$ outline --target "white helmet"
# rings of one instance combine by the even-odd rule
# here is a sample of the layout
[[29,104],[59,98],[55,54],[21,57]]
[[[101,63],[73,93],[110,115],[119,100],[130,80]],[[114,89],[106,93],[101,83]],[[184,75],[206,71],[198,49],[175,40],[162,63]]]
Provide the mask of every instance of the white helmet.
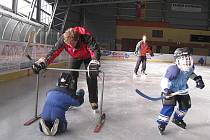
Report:
[[188,48],[177,48],[174,53],[174,57],[177,65],[180,70],[183,71],[189,71],[193,66],[193,59],[191,55],[190,56],[190,52]]

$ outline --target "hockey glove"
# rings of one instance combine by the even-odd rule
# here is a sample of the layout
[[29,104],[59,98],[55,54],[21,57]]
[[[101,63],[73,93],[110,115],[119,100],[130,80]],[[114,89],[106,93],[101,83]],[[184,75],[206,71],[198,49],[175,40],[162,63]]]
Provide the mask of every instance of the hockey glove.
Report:
[[46,66],[47,68],[46,63],[42,62],[37,62],[39,61],[35,62],[32,66],[32,69],[35,74],[38,74],[40,71],[41,70],[46,68]]
[[162,92],[164,96],[168,96],[172,93],[173,93],[171,89],[165,88],[163,92]]
[[79,89],[76,93],[77,96],[82,97],[84,96],[85,92],[83,89]]
[[84,99],[85,91],[83,89],[79,89],[76,93],[77,99],[79,100],[80,104],[80,105],[84,103]]
[[203,81],[201,76],[198,76],[193,79],[196,83],[196,87],[202,89],[206,86],[205,85]]
[[91,77],[97,77],[99,74],[99,69],[100,65],[99,61],[95,60],[91,60],[89,64],[87,70],[88,68],[88,76]]

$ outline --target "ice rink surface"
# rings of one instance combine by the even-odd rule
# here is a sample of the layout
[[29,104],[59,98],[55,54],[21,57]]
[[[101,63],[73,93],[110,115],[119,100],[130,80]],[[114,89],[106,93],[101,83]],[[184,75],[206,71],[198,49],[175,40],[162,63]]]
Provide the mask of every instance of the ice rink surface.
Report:
[[[68,123],[68,131],[64,134],[53,137],[45,136],[38,130],[38,121],[29,126],[22,125],[28,120],[34,116],[35,102],[35,93],[36,79],[35,75],[3,83],[0,83],[0,140],[53,140],[55,139],[70,140],[141,140],[203,140],[210,140],[210,67],[200,66],[196,66],[195,73],[202,76],[206,86],[203,90],[197,89],[190,92],[192,104],[192,107],[186,115],[184,119],[187,124],[187,129],[185,130],[179,128],[170,122],[166,129],[164,136],[160,136],[158,132],[156,120],[161,107],[161,101],[152,102],[145,99],[135,93],[135,89],[137,88],[148,95],[156,97],[160,96],[160,80],[167,67],[171,63],[147,63],[147,75],[146,79],[142,79],[139,77],[133,80],[133,70],[135,66],[135,62],[119,61],[102,61],[102,69],[105,73],[104,105],[103,110],[106,114],[106,121],[100,133],[93,133],[93,131],[97,121],[97,115],[94,115],[90,107],[88,99],[88,95],[85,77],[85,73],[81,73],[78,82],[78,88],[84,88],[86,92],[85,97],[85,103],[78,108],[67,112],[66,115]],[[45,75],[45,79],[42,74],[40,79],[39,100],[39,107],[38,112],[40,113],[46,95],[46,91],[53,87],[56,83],[58,72],[52,71],[48,71]],[[101,79],[98,80],[99,90],[99,96],[101,93]],[[195,86],[195,82],[189,79],[189,84],[191,87]]]

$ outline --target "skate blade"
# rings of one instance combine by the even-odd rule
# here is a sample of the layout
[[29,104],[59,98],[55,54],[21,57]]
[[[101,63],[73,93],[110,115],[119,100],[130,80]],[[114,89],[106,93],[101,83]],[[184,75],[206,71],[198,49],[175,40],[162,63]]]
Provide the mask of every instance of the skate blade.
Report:
[[160,131],[159,132],[159,133],[161,136],[164,135],[164,132]]
[[93,114],[95,115],[99,114],[99,110],[97,109],[95,110],[93,110]]
[[105,122],[105,121],[106,116],[104,112],[100,117],[100,119],[96,126],[94,130],[94,133],[99,133]]
[[137,79],[139,77],[137,76],[133,76],[133,79]]
[[185,127],[183,127],[177,124],[173,121],[171,122],[173,123],[180,128],[185,129],[186,129],[186,125]]
[[141,75],[141,79],[145,80],[146,79],[146,75]]

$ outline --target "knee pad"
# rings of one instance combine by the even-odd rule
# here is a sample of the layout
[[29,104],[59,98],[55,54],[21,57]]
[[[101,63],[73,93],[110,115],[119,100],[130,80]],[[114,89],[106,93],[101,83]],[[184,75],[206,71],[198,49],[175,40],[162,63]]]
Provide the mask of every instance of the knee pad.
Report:
[[179,96],[179,101],[178,99],[179,104],[179,108],[182,109],[187,109],[191,108],[191,100],[189,95],[181,95],[183,96]]

